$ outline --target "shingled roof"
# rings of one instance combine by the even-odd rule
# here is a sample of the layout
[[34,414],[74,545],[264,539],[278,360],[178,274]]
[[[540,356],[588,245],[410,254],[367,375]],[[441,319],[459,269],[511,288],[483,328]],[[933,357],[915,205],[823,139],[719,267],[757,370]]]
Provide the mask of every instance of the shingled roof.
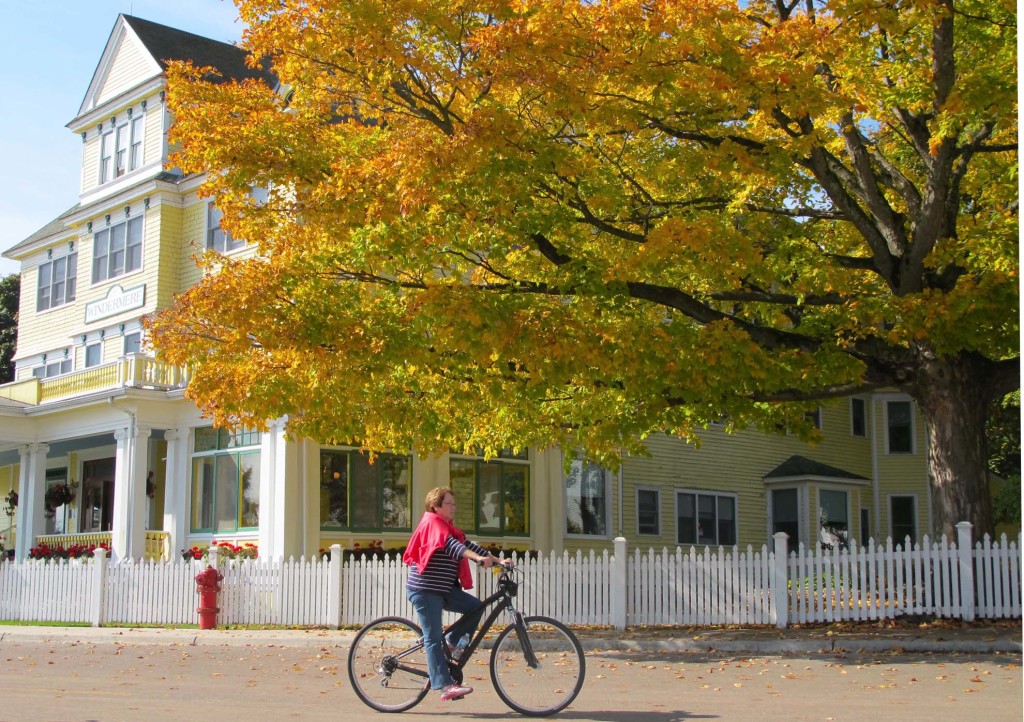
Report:
[[868,481],[868,478],[798,455],[793,455],[763,476],[763,480],[768,481],[801,477],[829,478],[838,480],[857,481]]
[[210,66],[216,68],[226,80],[258,79],[272,87],[276,87],[276,78],[269,68],[269,63],[264,62],[262,67],[253,69],[247,66],[245,60],[247,52],[231,44],[215,40],[129,15],[122,15],[125,22],[135,33],[164,71],[170,61],[190,61],[198,67]]

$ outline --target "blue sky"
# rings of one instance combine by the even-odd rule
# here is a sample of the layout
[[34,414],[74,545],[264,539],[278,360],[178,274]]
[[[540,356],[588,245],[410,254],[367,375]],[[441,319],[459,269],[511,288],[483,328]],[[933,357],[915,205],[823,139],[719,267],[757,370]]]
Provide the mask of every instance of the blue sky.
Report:
[[[0,48],[0,65],[7,73],[0,117],[0,156],[4,161],[0,175],[0,251],[12,247],[77,202],[80,180],[82,142],[64,126],[75,117],[119,12],[132,15],[226,42],[239,40],[242,30],[233,2],[223,0],[0,0],[0,13],[8,22]],[[17,264],[0,257],[0,276],[19,271]]]

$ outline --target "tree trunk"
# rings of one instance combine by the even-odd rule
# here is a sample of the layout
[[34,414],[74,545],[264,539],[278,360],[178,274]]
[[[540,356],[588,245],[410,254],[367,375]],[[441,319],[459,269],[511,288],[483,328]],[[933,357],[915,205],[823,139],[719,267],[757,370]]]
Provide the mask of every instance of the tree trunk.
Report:
[[926,361],[915,385],[914,393],[926,422],[928,446],[928,465],[932,496],[934,531],[956,540],[955,525],[961,521],[970,521],[974,526],[975,537],[993,532],[991,499],[988,486],[986,424],[991,400],[995,392],[991,370],[985,360],[969,354],[962,354],[951,358],[931,358]]

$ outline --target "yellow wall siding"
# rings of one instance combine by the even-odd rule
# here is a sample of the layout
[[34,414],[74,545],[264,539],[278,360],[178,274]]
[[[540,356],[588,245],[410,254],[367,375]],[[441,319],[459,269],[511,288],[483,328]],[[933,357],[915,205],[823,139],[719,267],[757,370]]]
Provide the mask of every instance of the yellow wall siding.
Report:
[[[698,433],[701,443],[700,448],[668,435],[655,435],[645,440],[652,457],[630,457],[623,463],[622,532],[631,546],[651,547],[672,546],[676,543],[676,490],[694,490],[737,495],[738,546],[758,548],[769,541],[768,516],[768,493],[762,477],[792,455],[801,455],[865,478],[863,485],[810,481],[800,483],[807,488],[808,508],[803,510],[812,538],[817,536],[818,491],[821,487],[847,491],[850,534],[853,539],[860,539],[860,508],[866,507],[874,517],[871,480],[873,475],[871,430],[880,428],[881,420],[869,418],[868,437],[859,437],[851,435],[850,404],[848,398],[822,405],[822,440],[810,446],[791,434],[767,434],[755,428],[729,434],[724,426],[714,425]],[[925,461],[920,452],[924,447],[922,437],[915,454],[879,460],[883,496],[893,490],[918,494],[918,510],[925,512]],[[660,489],[660,536],[637,534],[636,491],[640,486]],[[868,405],[868,413],[878,412],[879,403]],[[921,437],[924,425],[917,419],[917,434]],[[884,516],[882,529],[888,529],[888,517]],[[926,530],[922,519],[920,533]]]
[[163,157],[164,131],[163,124],[164,108],[157,94],[147,99],[146,115],[144,124],[143,153],[142,164],[146,165],[158,162],[163,165],[165,161]]
[[160,238],[157,250],[158,254],[157,261],[159,274],[154,301],[157,308],[161,309],[172,305],[175,294],[185,290],[181,285],[182,223],[184,212],[181,208],[165,205],[160,205],[161,221],[159,229]]
[[[39,265],[46,262],[45,252],[28,264],[23,264],[21,290],[19,303],[24,312],[19,315],[17,354],[18,359],[42,353],[50,353],[67,348],[71,354],[72,339],[84,315],[80,300],[40,312],[35,312],[39,280]],[[78,264],[78,287],[76,293],[78,300],[82,295],[81,283],[83,256],[81,244],[75,243],[79,249]],[[55,258],[66,253],[66,242],[55,246]],[[17,377],[26,378],[32,374],[23,364]]]
[[101,140],[101,135],[94,127],[86,131],[87,135],[86,140],[83,144],[83,157],[81,187],[81,192],[85,193],[99,186],[99,171]]
[[874,404],[873,417],[877,429],[878,473],[880,494],[879,505],[880,518],[879,527],[873,534],[877,541],[883,541],[891,535],[890,497],[894,495],[916,496],[916,503],[918,539],[930,532],[927,462],[926,453],[927,446],[925,424],[914,403],[914,448],[911,454],[889,454],[886,442],[886,397],[882,397]]
[[179,251],[179,278],[181,285],[180,290],[184,290],[198,283],[202,276],[200,269],[196,265],[194,257],[204,252],[205,244],[207,209],[208,202],[204,200],[196,202],[191,198],[189,203],[185,206],[182,212],[180,240],[178,245]]
[[142,49],[141,45],[125,36],[120,45],[97,97],[97,102],[101,104],[137,85],[141,82],[156,75],[153,65],[153,59]]

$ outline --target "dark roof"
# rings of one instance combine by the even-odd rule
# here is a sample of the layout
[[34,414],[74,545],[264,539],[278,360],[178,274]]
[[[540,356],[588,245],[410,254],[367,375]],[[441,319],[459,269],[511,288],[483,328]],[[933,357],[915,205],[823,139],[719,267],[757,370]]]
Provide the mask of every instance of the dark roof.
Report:
[[45,225],[17,244],[4,251],[4,255],[14,252],[24,247],[27,247],[37,241],[62,232],[68,229],[64,220],[74,212],[80,208],[79,203],[75,205]]
[[150,53],[160,64],[165,71],[170,60],[190,61],[198,67],[212,66],[218,70],[226,80],[258,79],[273,87],[277,85],[276,78],[269,69],[269,63],[264,62],[262,67],[254,69],[247,66],[245,60],[247,52],[231,44],[215,40],[129,15],[123,15],[124,20],[133,30]]
[[868,481],[865,477],[819,462],[797,455],[790,457],[765,475],[762,479],[769,480],[778,478],[807,477],[821,477],[851,480],[861,480]]

